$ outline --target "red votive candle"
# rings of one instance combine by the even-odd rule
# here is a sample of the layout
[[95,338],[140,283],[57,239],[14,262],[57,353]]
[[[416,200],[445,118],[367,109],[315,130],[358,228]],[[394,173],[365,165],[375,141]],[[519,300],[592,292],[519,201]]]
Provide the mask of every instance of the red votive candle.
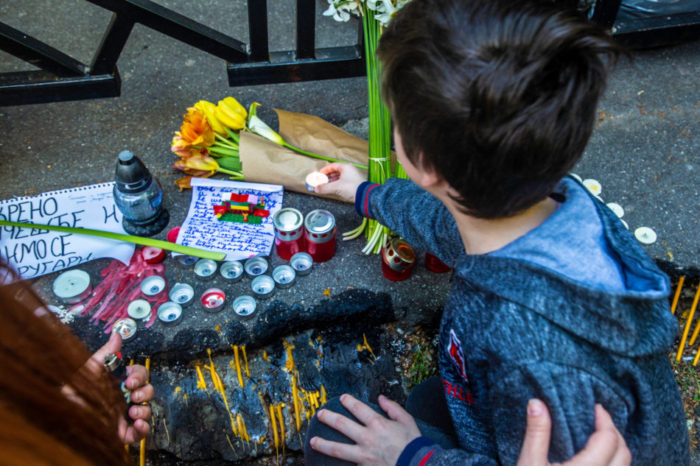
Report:
[[415,261],[415,254],[410,245],[398,237],[395,237],[387,241],[382,250],[382,272],[385,277],[392,281],[401,281],[407,279],[411,274]]
[[307,214],[304,223],[305,231],[304,235],[306,244],[306,251],[312,258],[314,263],[324,262],[329,260],[334,256],[336,248],[336,238],[337,230],[334,216],[327,210],[318,209]]
[[285,260],[289,260],[295,253],[304,251],[305,242],[303,232],[303,216],[299,210],[292,208],[281,208],[273,217],[273,223],[275,235],[275,244],[277,253],[279,257]]

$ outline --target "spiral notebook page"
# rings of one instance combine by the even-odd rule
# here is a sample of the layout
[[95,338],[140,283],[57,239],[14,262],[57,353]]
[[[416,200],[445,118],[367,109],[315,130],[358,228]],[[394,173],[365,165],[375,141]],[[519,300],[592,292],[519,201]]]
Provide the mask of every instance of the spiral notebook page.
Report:
[[[133,254],[135,246],[130,243],[84,235],[58,232],[39,229],[8,227],[0,227],[0,255],[14,267],[23,278],[31,278],[54,272],[81,264],[97,258],[111,257],[127,264]],[[125,234],[121,223],[122,215],[115,205],[112,192],[114,183],[103,183],[93,185],[43,193],[35,196],[23,197],[0,201],[0,218],[9,221],[96,229]]]

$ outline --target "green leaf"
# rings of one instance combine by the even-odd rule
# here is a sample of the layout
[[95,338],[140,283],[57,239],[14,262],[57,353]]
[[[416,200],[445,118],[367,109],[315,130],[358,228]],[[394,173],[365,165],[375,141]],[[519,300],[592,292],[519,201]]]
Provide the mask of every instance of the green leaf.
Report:
[[166,241],[123,234],[100,230],[81,228],[75,228],[52,225],[12,222],[0,220],[0,226],[8,226],[22,228],[31,228],[94,236],[123,241],[146,246],[151,246],[180,253],[202,258],[206,258],[220,261],[225,259],[226,254],[224,253],[206,250],[180,245]]

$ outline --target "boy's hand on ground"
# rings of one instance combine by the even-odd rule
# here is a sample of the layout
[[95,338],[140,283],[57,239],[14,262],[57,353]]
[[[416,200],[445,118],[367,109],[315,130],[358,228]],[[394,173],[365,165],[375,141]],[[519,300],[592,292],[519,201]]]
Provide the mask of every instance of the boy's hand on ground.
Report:
[[[560,466],[628,466],[631,462],[631,454],[622,436],[615,426],[609,414],[600,404],[595,406],[595,430],[589,439],[584,449]],[[551,419],[546,405],[541,400],[531,399],[528,405],[527,428],[524,441],[518,462],[518,466],[555,466],[548,462],[548,456],[551,427]]]
[[317,187],[315,193],[326,194],[334,194],[338,196],[343,200],[347,202],[354,202],[357,189],[362,182],[366,181],[366,174],[352,164],[346,163],[332,163],[320,169],[320,172],[329,177],[329,183],[324,184]]
[[319,437],[314,437],[310,440],[310,444],[313,449],[326,455],[362,465],[395,465],[400,455],[408,443],[421,435],[413,417],[398,404],[381,395],[379,397],[379,405],[388,414],[389,420],[365,404],[351,396],[346,394],[341,397],[341,404],[361,422],[361,425],[345,417],[326,409],[320,411],[316,414],[320,421],[345,435],[355,442],[355,445],[328,441]]
[[[130,407],[128,412],[131,422],[122,417],[119,422],[118,433],[122,443],[134,443],[146,437],[150,431],[150,426],[147,421],[151,416],[151,407],[141,404],[150,402],[154,396],[154,387],[148,383],[148,372],[143,365],[132,365],[126,367],[127,376],[125,380],[126,387],[131,391],[131,399],[135,404]],[[103,366],[105,357],[109,354],[120,352],[122,341],[120,335],[115,332],[111,336],[107,343],[97,350],[91,357],[86,364],[92,371],[98,371],[105,370]]]

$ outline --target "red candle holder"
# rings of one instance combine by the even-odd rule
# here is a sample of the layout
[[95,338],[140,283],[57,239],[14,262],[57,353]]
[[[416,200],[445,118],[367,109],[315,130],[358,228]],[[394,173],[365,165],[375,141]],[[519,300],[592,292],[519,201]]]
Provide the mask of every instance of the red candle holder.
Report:
[[433,272],[438,273],[444,273],[450,271],[451,267],[447,265],[438,258],[430,253],[426,252],[425,255],[425,265],[427,269]]
[[415,261],[415,253],[410,245],[398,237],[395,237],[387,241],[382,250],[382,272],[385,277],[392,281],[401,281],[407,279],[411,274]]
[[289,260],[294,254],[304,251],[305,245],[303,230],[303,216],[299,210],[292,208],[284,208],[277,211],[273,217],[273,223],[275,235],[275,244],[277,253],[279,257],[285,260]]
[[335,219],[333,215],[328,211],[319,209],[308,213],[304,221],[304,234],[306,245],[306,251],[312,258],[314,263],[318,263],[328,261],[334,256],[336,249],[336,239],[337,231]]

